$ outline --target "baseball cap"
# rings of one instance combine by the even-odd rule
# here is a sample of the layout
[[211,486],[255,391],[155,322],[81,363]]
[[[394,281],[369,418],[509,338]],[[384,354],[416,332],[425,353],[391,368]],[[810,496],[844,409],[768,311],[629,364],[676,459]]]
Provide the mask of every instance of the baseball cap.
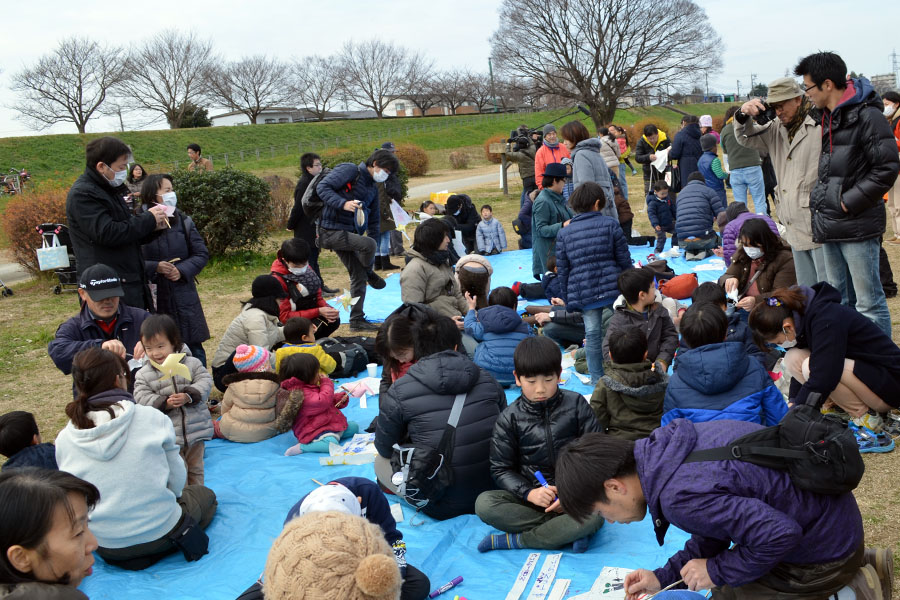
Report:
[[79,287],[87,292],[92,301],[97,302],[112,297],[123,297],[124,293],[119,276],[114,269],[104,264],[96,264],[84,270],[80,278]]
[[767,99],[767,103],[776,103],[785,101],[802,95],[803,93],[799,85],[795,79],[788,77],[783,77],[772,81],[769,85]]
[[711,115],[702,115],[699,119],[699,123],[701,127],[712,127],[712,119]]
[[319,487],[310,492],[301,503],[297,517],[312,512],[320,512],[335,511],[355,516],[361,516],[361,506],[357,497],[345,486],[335,483],[331,483]]
[[387,141],[389,142],[386,142],[381,145],[381,149],[387,150],[393,152],[397,149],[396,148],[393,142]]

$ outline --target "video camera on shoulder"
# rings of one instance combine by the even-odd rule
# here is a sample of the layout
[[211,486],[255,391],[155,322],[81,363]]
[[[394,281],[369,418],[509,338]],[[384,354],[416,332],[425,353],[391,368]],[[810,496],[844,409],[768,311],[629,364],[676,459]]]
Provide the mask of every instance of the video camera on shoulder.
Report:
[[769,122],[775,119],[776,117],[775,109],[766,102],[761,100],[764,109],[757,114],[757,115],[753,117],[758,125],[764,125]]
[[[519,152],[530,147],[534,144],[539,147],[542,142],[542,129],[531,129],[524,127],[520,127],[515,130],[511,131],[510,137],[506,140],[507,144],[511,145],[511,151]],[[536,134],[539,136],[537,141],[532,140],[532,136]]]

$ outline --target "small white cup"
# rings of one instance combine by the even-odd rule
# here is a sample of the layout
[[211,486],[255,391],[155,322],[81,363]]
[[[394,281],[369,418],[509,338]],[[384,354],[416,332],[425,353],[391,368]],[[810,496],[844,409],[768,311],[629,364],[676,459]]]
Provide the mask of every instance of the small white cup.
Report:
[[366,365],[368,376],[371,377],[376,377],[377,365],[376,363],[369,363]]

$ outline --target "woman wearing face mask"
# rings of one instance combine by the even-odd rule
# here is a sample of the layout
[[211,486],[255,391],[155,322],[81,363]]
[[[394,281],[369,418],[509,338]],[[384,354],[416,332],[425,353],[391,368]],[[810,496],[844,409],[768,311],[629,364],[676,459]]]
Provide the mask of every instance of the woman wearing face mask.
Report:
[[788,287],[797,284],[792,252],[790,247],[771,231],[766,221],[759,219],[749,219],[742,225],[738,239],[741,246],[733,255],[731,265],[719,280],[719,284],[723,285],[727,294],[733,294],[736,289],[739,299],[736,307],[747,311],[752,309],[758,297],[775,289]]
[[83,579],[91,574],[94,561],[92,552],[98,548],[97,540],[88,527],[88,514],[99,501],[101,495],[95,486],[66,472],[33,468],[5,470],[0,477],[0,586],[0,598],[43,600],[86,600],[87,596],[77,589]]
[[[888,91],[882,96],[884,107],[884,113],[890,124],[898,146],[898,151],[900,151],[900,93],[893,91]],[[900,176],[888,193],[888,204],[894,235],[888,242],[894,245],[900,245]]]
[[70,188],[66,203],[66,216],[79,279],[85,269],[97,264],[105,264],[116,271],[124,291],[124,303],[132,307],[148,309],[153,306],[146,280],[140,247],[154,231],[166,228],[166,215],[162,206],[152,207],[147,211],[136,215],[127,206],[123,198],[130,193],[125,185],[128,173],[127,165],[131,158],[131,150],[123,141],[112,137],[102,137],[90,141],[86,147],[86,169]]
[[791,375],[790,402],[828,407],[835,406],[847,412],[856,426],[864,426],[877,433],[882,427],[884,420],[880,415],[900,407],[900,350],[878,326],[855,310],[842,305],[840,293],[826,282],[820,282],[811,287],[800,286],[778,289],[760,300],[749,316],[749,325],[763,340],[789,349],[784,360],[785,373]]
[[177,195],[173,189],[171,176],[166,174],[147,176],[141,191],[144,211],[155,206],[164,207],[168,215],[168,226],[153,236],[142,246],[146,276],[155,291],[155,305],[157,312],[171,315],[178,325],[183,340],[188,346],[192,355],[206,365],[206,354],[201,343],[211,338],[197,289],[195,279],[209,261],[209,254],[204,241],[191,218],[177,209]]

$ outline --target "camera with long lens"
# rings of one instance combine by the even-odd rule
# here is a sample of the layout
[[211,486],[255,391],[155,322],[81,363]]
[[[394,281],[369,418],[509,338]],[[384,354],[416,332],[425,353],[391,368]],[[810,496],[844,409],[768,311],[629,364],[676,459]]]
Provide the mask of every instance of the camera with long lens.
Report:
[[[542,129],[532,129],[521,127],[511,132],[510,136],[506,141],[510,146],[511,151],[519,152],[528,148],[534,144],[538,146],[542,143]],[[533,134],[538,134],[540,137],[535,143],[532,139]]]
[[764,125],[769,122],[776,118],[776,113],[774,108],[770,106],[767,102],[762,102],[763,106],[763,110],[753,117],[757,124]]

